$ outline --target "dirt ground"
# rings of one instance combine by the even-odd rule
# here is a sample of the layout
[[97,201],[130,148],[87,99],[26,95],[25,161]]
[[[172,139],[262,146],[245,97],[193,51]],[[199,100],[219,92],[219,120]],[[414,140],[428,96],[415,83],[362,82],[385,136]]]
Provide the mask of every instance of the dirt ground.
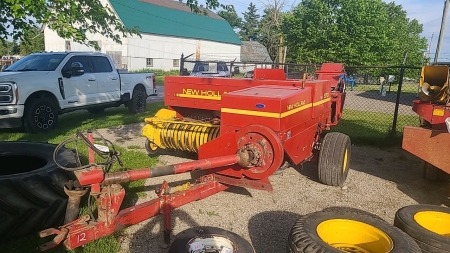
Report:
[[[325,209],[341,206],[360,209],[376,215],[392,224],[395,212],[403,206],[420,203],[421,204],[448,205],[448,185],[444,183],[434,183],[426,181],[422,178],[419,160],[400,148],[380,148],[352,145],[350,171],[344,188],[326,186],[318,182],[315,163],[307,163],[289,168],[283,174],[270,176],[274,191],[270,192],[235,187],[202,200],[188,204],[172,212],[173,232],[172,241],[179,232],[188,228],[198,226],[214,226],[235,232],[250,242],[257,253],[285,252],[288,235],[293,224],[300,216]],[[158,253],[167,252],[162,242],[162,217],[156,217],[144,222],[127,228],[121,237],[122,252],[149,252]],[[142,123],[100,130],[106,138],[123,147],[135,145],[143,147],[139,151],[145,152],[144,145],[145,140],[141,133]],[[146,196],[136,199],[138,204],[156,197],[154,191],[165,179],[174,187],[186,183],[190,178],[189,173],[161,178],[148,179],[144,185]],[[170,164],[189,160],[169,153],[160,157],[161,163]]]

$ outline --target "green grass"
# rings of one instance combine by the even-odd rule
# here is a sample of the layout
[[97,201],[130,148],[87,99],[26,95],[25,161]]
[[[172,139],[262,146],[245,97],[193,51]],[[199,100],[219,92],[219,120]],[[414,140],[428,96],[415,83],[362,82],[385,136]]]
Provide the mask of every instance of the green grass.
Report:
[[78,130],[83,130],[104,128],[136,123],[144,122],[144,118],[153,116],[159,109],[163,107],[163,102],[158,102],[154,103],[148,103],[146,112],[134,115],[128,112],[128,109],[123,107],[106,109],[104,113],[100,115],[95,115],[84,112],[76,112],[60,116],[57,128],[48,133],[32,134],[22,132],[16,129],[0,129],[0,140],[9,141],[20,140],[43,141],[48,141],[52,143],[58,143],[65,137],[74,134]]
[[[4,130],[0,131],[0,139],[10,141],[22,140],[41,141],[46,141],[57,144],[71,136],[78,130],[97,129],[122,125],[126,124],[143,122],[144,118],[152,115],[164,105],[161,103],[148,104],[148,108],[146,112],[135,115],[130,114],[126,108],[119,108],[107,109],[103,115],[93,115],[86,112],[78,112],[61,116],[58,126],[54,131],[48,133],[38,134],[30,134],[14,130]],[[120,243],[121,231],[92,242],[84,246],[71,251],[67,250],[61,245],[47,252],[51,253],[60,252],[92,253],[103,252],[118,252],[120,249]],[[151,167],[157,162],[157,158],[150,158],[144,153],[132,150],[128,151],[124,148],[120,147],[115,143],[116,149],[121,152],[121,157],[124,167],[114,164],[110,171],[118,171],[130,169],[143,168]],[[1,245],[2,252],[11,252],[15,253],[30,252],[38,252],[38,246],[49,241],[52,237],[40,239],[37,235],[32,235],[27,237],[21,238]],[[144,185],[144,180],[140,180],[122,184],[127,192],[121,208],[132,206],[139,197],[145,197],[145,194],[141,192]],[[81,214],[87,212],[86,202],[80,209]],[[87,149],[80,150],[82,155],[86,155]]]
[[377,146],[390,146],[401,145],[402,134],[404,126],[419,126],[418,116],[398,115],[396,132],[392,133],[393,114],[385,113],[368,112],[346,109],[344,108],[343,117],[337,126],[331,128],[332,131],[341,132],[350,136],[353,143]]

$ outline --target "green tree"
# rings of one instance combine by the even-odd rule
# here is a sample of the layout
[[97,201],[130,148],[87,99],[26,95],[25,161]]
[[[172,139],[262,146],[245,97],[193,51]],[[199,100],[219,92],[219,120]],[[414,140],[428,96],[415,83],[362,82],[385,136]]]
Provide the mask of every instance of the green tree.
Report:
[[4,55],[14,55],[19,54],[19,46],[17,42],[15,41],[11,41],[1,40],[0,43],[0,57]]
[[[136,27],[132,28],[125,27],[115,14],[111,8],[106,8],[101,4],[100,0],[2,0],[0,3],[0,41],[5,41],[12,37],[15,39],[23,38],[24,32],[28,27],[38,25],[45,25],[56,32],[60,37],[91,46],[98,46],[96,42],[88,39],[86,34],[91,33],[101,34],[121,44],[121,36],[126,37],[133,34],[139,35],[139,31]],[[193,12],[206,14],[206,11],[200,11],[198,0],[187,0],[187,4]],[[213,9],[220,7],[227,9],[227,6],[220,4],[218,0],[206,0],[206,8]]]
[[277,11],[273,9],[269,9],[265,8],[263,14],[259,23],[260,38],[260,42],[266,47],[270,56],[272,60],[278,59],[278,50],[280,46],[280,39],[281,31],[279,27],[274,20],[274,15],[272,12]]
[[27,55],[31,53],[40,52],[45,50],[44,35],[37,27],[29,27],[26,29],[24,29],[23,34],[23,39],[19,46],[21,55]]
[[242,20],[238,15],[235,10],[234,7],[230,7],[229,9],[225,10],[221,10],[217,12],[218,15],[227,21],[234,30],[239,29],[241,25],[242,21]]
[[304,0],[290,13],[283,17],[282,29],[290,52],[289,59],[296,62],[309,62],[320,63],[329,61],[342,62],[348,65],[397,65],[402,63],[405,52],[408,52],[408,65],[421,65],[422,59],[421,51],[426,49],[426,39],[420,36],[423,29],[416,19],[410,20],[406,17],[406,13],[401,6],[394,3],[386,3],[381,0]]
[[241,30],[239,31],[239,35],[243,41],[254,40],[258,40],[259,38],[259,28],[258,30],[260,14],[259,16],[257,13],[257,9],[255,5],[251,2],[250,3],[247,12],[243,12],[244,20],[241,26]]
[[37,24],[45,24],[51,29],[57,32],[58,35],[64,38],[70,38],[77,42],[93,46],[97,46],[96,42],[88,40],[87,33],[99,33],[117,42],[120,42],[120,35],[125,36],[138,33],[136,28],[129,29],[124,26],[116,16],[111,8],[104,8],[99,0],[7,0],[5,1],[0,1],[0,39],[6,40],[11,36],[15,39],[22,38],[27,27]]

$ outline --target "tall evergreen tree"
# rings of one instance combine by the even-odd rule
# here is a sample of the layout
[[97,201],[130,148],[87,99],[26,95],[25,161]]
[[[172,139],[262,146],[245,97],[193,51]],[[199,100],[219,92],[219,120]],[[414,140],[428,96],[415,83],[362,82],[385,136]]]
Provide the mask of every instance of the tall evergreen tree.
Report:
[[259,35],[259,23],[260,15],[256,12],[258,11],[255,5],[251,2],[250,3],[247,12],[243,12],[244,20],[241,26],[241,30],[239,31],[239,35],[243,41],[247,41],[251,40],[254,41],[258,41],[260,36]]

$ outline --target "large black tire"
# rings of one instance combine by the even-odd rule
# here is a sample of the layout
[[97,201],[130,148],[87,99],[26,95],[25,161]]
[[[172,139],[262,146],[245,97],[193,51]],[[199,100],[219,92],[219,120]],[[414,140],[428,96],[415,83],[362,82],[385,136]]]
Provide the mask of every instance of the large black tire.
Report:
[[58,122],[58,108],[54,101],[50,98],[46,97],[40,98],[34,98],[29,101],[25,104],[25,108],[23,118],[23,125],[26,132],[35,133],[42,132],[46,132],[51,130],[55,128]]
[[[309,214],[302,217],[296,221],[290,232],[288,240],[287,252],[292,253],[308,252],[311,253],[332,253],[351,252],[362,252],[379,253],[383,252],[398,253],[420,253],[420,249],[413,239],[399,229],[382,220],[355,210],[350,210],[346,208],[336,208],[331,211],[322,211]],[[379,240],[372,240],[375,238]],[[392,247],[391,251],[388,250]]]
[[97,106],[95,107],[93,107],[87,108],[87,111],[92,114],[100,114],[104,112],[105,108],[106,107]]
[[[450,208],[431,205],[411,205],[402,208],[397,211],[395,216],[394,223],[395,226],[402,230],[414,239],[422,250],[422,252],[435,253],[450,253]],[[427,224],[427,228],[420,224]]]
[[[67,200],[67,196],[64,192],[63,188],[65,183],[71,179],[71,174],[57,167],[53,160],[53,155],[56,145],[45,143],[35,142],[20,141],[16,142],[0,142],[0,164],[2,164],[0,172],[0,241],[5,241],[14,238],[38,232],[47,228],[61,226],[64,218]],[[76,164],[74,152],[68,149],[63,148],[58,152],[57,159],[60,164],[64,166],[71,166],[68,164]]]
[[319,155],[318,168],[318,176],[321,183],[332,186],[343,186],[347,177],[349,169],[349,165],[351,160],[351,142],[349,136],[341,133],[336,132],[332,132],[326,134],[322,142]]
[[140,87],[136,87],[133,92],[131,100],[129,101],[128,108],[130,112],[135,114],[145,112],[147,104],[147,100],[146,102],[147,97],[146,93],[144,89]]
[[[185,230],[179,233],[176,238],[170,246],[169,253],[187,253],[204,252],[199,249],[190,251],[190,247],[193,247],[196,241],[198,242],[203,240],[207,240],[212,237],[220,238],[221,242],[226,242],[221,245],[229,248],[228,244],[231,244],[233,248],[233,253],[253,253],[255,252],[251,244],[246,240],[240,236],[235,233],[220,228],[212,227],[197,227]],[[232,252],[227,250],[220,251],[220,248],[217,252]]]
[[449,174],[425,161],[421,162],[423,177],[424,179],[431,182],[449,182]]

